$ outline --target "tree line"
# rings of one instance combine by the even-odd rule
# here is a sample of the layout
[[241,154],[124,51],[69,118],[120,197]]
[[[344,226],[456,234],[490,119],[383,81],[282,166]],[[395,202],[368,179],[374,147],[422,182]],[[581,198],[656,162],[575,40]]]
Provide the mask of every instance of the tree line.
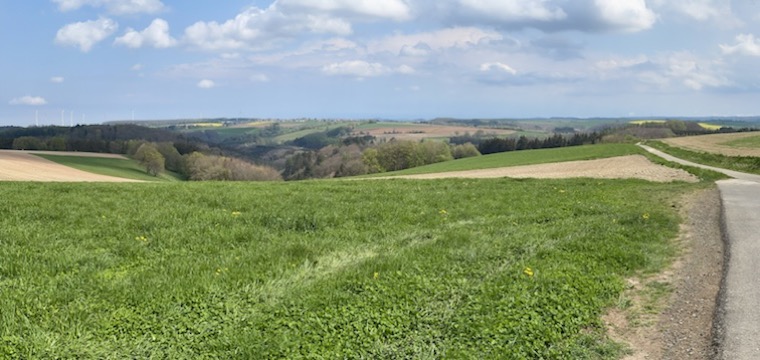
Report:
[[597,143],[601,141],[604,134],[599,132],[593,132],[591,133],[577,133],[570,136],[559,134],[555,134],[544,139],[534,138],[528,138],[522,135],[518,138],[493,138],[482,141],[477,149],[483,154],[488,154],[513,151],[536,149],[553,148],[584,145]]

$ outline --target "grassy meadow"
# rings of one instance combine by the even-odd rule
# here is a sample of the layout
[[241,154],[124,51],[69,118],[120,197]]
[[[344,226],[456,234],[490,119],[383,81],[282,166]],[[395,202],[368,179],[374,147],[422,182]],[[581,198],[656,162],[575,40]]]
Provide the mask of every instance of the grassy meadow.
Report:
[[[693,151],[678,147],[669,145],[660,141],[647,141],[646,144],[676,157],[696,163],[747,173],[760,174],[760,158],[749,156],[727,156],[722,154]],[[743,146],[739,147],[745,147],[752,142],[755,137],[748,137],[745,142],[740,142]],[[740,139],[731,142],[732,144],[736,142],[745,139]]]
[[181,177],[177,174],[171,172],[165,171],[157,177],[151,175],[147,173],[144,167],[140,166],[137,161],[129,159],[101,158],[91,157],[69,156],[42,154],[33,154],[56,163],[92,173],[135,180],[150,181],[182,181]]
[[756,149],[760,148],[760,135],[754,136],[742,138],[734,140],[728,142],[723,144],[731,147],[742,148],[749,148]]
[[0,183],[0,358],[19,359],[44,358],[300,359],[371,358],[394,359],[523,359],[530,358],[615,359],[624,349],[607,338],[599,315],[617,303],[629,276],[662,270],[677,250],[671,241],[678,232],[677,198],[700,184],[658,184],[635,180],[479,180],[453,179],[430,181],[405,180],[279,183],[168,183],[100,184]]

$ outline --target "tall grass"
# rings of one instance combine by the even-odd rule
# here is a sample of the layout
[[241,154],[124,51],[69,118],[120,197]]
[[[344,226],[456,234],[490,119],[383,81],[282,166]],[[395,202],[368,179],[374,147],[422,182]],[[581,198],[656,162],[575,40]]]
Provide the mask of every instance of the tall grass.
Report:
[[285,358],[454,358],[495,359],[551,358],[616,358],[621,348],[607,339],[599,317],[620,296],[627,275],[661,270],[675,250],[669,240],[677,233],[679,220],[673,206],[678,195],[696,185],[598,180],[543,181],[498,179],[422,181],[262,183],[38,184],[0,183],[0,358],[229,358],[252,359]]

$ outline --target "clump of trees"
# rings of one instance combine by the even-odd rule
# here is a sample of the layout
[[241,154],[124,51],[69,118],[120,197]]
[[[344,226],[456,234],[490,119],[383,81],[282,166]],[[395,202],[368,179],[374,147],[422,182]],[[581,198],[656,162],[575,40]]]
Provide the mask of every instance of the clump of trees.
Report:
[[282,180],[280,173],[273,168],[265,166],[255,165],[239,159],[229,157],[213,155],[205,155],[199,152],[195,152],[184,157],[184,174],[189,180],[206,181],[277,181]]
[[555,134],[552,136],[544,139],[534,138],[531,139],[521,135],[518,139],[510,138],[495,138],[486,140],[480,143],[479,149],[481,154],[487,154],[512,151],[535,149],[554,148],[570,146],[576,146],[590,144],[594,144],[601,141],[603,134],[596,132],[590,133],[577,133],[569,137],[559,134]]
[[297,180],[313,178],[324,178],[354,176],[372,173],[401,170],[413,167],[461,158],[481,155],[473,144],[451,145],[441,141],[424,140],[419,142],[392,140],[387,142],[376,144],[345,142],[341,145],[329,145],[315,151],[301,151],[290,156],[286,162],[283,172],[283,177],[287,180]]
[[235,158],[217,155],[207,155],[197,151],[182,156],[173,143],[165,142],[160,143],[134,142],[128,144],[129,154],[143,166],[150,175],[157,176],[165,170],[173,171],[180,174],[189,180],[198,181],[276,181],[283,179],[276,169],[266,166],[257,165]]
[[138,148],[133,157],[143,165],[148,173],[154,176],[158,176],[165,168],[165,158],[158,150],[154,144],[144,143]]

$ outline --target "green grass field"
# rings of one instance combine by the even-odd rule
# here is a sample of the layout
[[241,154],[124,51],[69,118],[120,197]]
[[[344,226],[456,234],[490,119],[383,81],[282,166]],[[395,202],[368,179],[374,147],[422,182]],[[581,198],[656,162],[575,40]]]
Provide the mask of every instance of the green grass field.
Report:
[[677,147],[671,146],[660,141],[647,141],[646,144],[676,157],[696,163],[737,171],[749,173],[760,174],[760,158],[747,156],[727,156],[714,153],[698,152],[692,151]]
[[744,148],[760,148],[760,134],[759,136],[755,136],[738,139],[721,144],[726,145],[731,147]]
[[377,174],[372,176],[390,176],[420,174],[483,169],[559,162],[594,159],[645,153],[642,149],[634,145],[628,144],[601,144],[595,145],[524,151],[517,151],[493,154],[444,162],[393,172]]
[[623,348],[607,339],[599,315],[617,302],[629,276],[660,271],[674,254],[679,221],[674,205],[680,194],[703,185],[650,183],[636,180],[491,180],[474,180],[266,183],[176,183],[98,184],[0,183],[0,358],[179,358],[269,359],[273,358],[484,359],[615,359]]
[[181,181],[181,177],[177,174],[170,172],[165,172],[156,177],[149,175],[144,168],[135,161],[130,159],[121,159],[103,158],[72,156],[67,156],[40,154],[33,154],[35,155],[57,163],[77,169],[97,174],[117,177],[136,180],[151,181]]

